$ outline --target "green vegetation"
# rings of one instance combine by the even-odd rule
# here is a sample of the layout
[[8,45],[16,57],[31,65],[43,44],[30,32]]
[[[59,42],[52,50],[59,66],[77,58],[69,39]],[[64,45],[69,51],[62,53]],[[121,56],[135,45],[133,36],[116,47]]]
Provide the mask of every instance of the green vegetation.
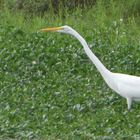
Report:
[[61,139],[75,139],[100,139],[106,136],[106,139],[117,139],[135,137],[140,137],[139,109],[140,103],[134,103],[131,112],[127,111],[126,101],[107,87],[99,73],[87,57],[78,41],[67,35],[55,33],[40,33],[39,29],[49,26],[59,26],[67,24],[76,29],[86,40],[93,51],[105,65],[109,69],[115,72],[121,72],[136,75],[140,75],[140,29],[139,5],[139,0],[129,0],[120,3],[112,0],[105,3],[100,0],[93,7],[84,9],[78,8],[69,12],[65,11],[65,18],[62,11],[57,15],[50,10],[42,16],[37,16],[33,12],[32,17],[23,11],[17,9],[15,13],[12,9],[5,8],[7,6],[1,7],[0,16],[0,83],[0,139],[8,138],[17,139],[48,139],[52,140]]

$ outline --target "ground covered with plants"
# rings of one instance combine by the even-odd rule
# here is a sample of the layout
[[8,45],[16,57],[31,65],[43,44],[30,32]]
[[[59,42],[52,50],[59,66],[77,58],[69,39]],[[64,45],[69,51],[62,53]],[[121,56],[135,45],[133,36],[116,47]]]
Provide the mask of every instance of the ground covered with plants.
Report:
[[140,20],[138,6],[138,1],[128,1],[123,4],[118,2],[110,1],[106,4],[101,0],[92,7],[81,9],[81,7],[77,8],[73,11],[69,12],[65,12],[65,16],[61,16],[61,10],[59,14],[48,12],[41,16],[33,14],[31,16],[23,11],[15,11],[5,8],[1,8],[0,15],[0,80],[0,138],[23,139],[48,139],[52,140],[61,139],[71,139],[75,140],[80,139],[103,139],[140,138],[140,124],[139,120],[140,116],[140,103],[134,103],[131,111],[129,113],[127,110],[126,100],[124,99],[108,88],[97,70],[88,58],[79,42],[71,36],[57,33],[42,33],[39,29],[46,27],[67,25],[71,26],[79,32],[87,41],[91,49],[107,68],[114,72],[118,72],[136,75],[140,76]]

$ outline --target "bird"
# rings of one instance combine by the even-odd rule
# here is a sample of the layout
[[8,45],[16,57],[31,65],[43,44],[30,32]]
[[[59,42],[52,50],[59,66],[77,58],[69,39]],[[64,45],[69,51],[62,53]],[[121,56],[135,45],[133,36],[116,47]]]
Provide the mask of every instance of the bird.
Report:
[[106,68],[103,64],[98,58],[91,50],[84,38],[75,30],[71,27],[67,25],[63,25],[65,26],[56,27],[44,28],[40,30],[43,32],[58,32],[62,33],[69,34],[77,39],[81,44],[82,45],[85,52],[89,58],[96,67],[99,72],[103,78],[104,80],[110,88],[121,96],[125,98],[127,103],[127,107],[129,111],[130,111],[132,104],[133,101],[140,101],[140,78],[139,76],[135,76],[121,73],[112,72]]

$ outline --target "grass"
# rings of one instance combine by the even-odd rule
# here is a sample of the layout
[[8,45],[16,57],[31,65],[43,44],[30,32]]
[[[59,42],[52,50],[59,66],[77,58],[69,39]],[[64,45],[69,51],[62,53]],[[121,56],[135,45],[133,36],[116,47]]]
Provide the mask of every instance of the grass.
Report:
[[0,96],[0,138],[25,139],[100,139],[107,138],[105,139],[139,138],[140,134],[139,112],[140,104],[134,102],[132,110],[128,113],[127,108],[126,101],[107,87],[102,78],[94,66],[87,57],[78,41],[67,35],[63,35],[55,33],[42,33],[38,31],[40,28],[48,26],[55,26],[67,24],[75,28],[78,32],[84,36],[93,51],[106,66],[109,69],[115,72],[119,72],[137,75],[139,75],[140,66],[139,51],[140,46],[139,41],[140,32],[139,27],[139,17],[131,15],[127,18],[123,18],[123,8],[116,7],[112,5],[109,9],[104,8],[101,3],[95,8],[83,11],[79,9],[72,14],[63,19],[60,17],[51,17],[51,15],[47,14],[42,18],[36,17],[27,20],[22,12],[14,15],[7,10],[0,14],[1,19],[0,24]]

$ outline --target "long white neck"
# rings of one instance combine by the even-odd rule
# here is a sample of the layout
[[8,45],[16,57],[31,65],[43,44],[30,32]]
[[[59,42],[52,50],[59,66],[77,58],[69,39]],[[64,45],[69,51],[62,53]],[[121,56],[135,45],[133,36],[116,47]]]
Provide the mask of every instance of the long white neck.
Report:
[[90,49],[88,46],[88,45],[85,40],[79,33],[74,30],[72,30],[72,32],[70,34],[77,38],[79,40],[83,47],[87,55],[90,59],[95,65],[98,70],[105,80],[108,76],[108,75],[110,72],[101,62]]

